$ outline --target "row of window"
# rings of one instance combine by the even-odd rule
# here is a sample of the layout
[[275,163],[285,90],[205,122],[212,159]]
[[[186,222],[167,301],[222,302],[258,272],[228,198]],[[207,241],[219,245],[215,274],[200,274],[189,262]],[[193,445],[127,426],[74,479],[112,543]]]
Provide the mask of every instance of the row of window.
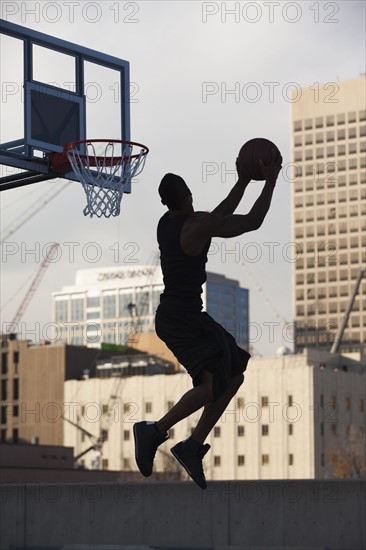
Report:
[[[343,285],[339,286],[331,285],[330,286],[318,287],[320,286],[314,287],[315,286],[308,287],[306,293],[303,288],[296,290],[296,300],[313,299],[323,299],[340,298],[344,297],[349,299],[352,289],[353,291],[352,285]],[[347,302],[344,300],[343,304]]]
[[294,189],[295,193],[299,193],[307,191],[314,191],[324,189],[332,189],[347,186],[353,186],[366,183],[366,172],[362,172],[360,173],[336,174],[323,177],[315,176],[317,177],[305,177],[302,179],[294,182]]
[[[325,147],[320,147],[296,150],[295,149],[294,156],[294,161],[297,162],[305,160],[329,158],[332,158],[338,156],[343,156],[347,154],[354,155],[352,154],[360,153],[360,154],[366,151],[366,141],[361,141],[359,142],[350,142],[346,144],[342,143],[335,147],[334,145]],[[360,159],[361,165],[364,157],[363,155]],[[333,163],[336,161],[332,161]]]
[[[2,378],[1,381],[1,393],[0,391],[2,401],[6,401],[10,398],[8,389],[9,383],[8,379],[6,378]],[[17,378],[13,378],[12,381],[12,400],[17,401],[19,398],[19,379]]]
[[[295,229],[295,239],[297,240],[306,238],[320,237],[339,234],[360,233],[366,230],[366,225],[365,220],[363,218],[359,219],[351,220],[347,222],[339,222],[338,224],[322,225],[317,226],[305,224]],[[337,249],[329,250],[332,261],[326,263],[339,263],[334,261],[335,259]],[[305,266],[301,257],[298,261],[296,258],[296,269],[301,269]]]
[[[132,466],[131,458],[122,458],[122,470],[130,470]],[[213,458],[214,467],[220,467],[222,464],[221,455],[214,455]],[[270,462],[270,458],[269,454],[261,454],[261,465],[268,465]],[[245,466],[245,455],[237,455],[237,466]],[[288,456],[288,465],[294,465],[294,456],[291,452]],[[102,459],[102,469],[107,470],[108,468],[108,459]]]
[[[101,297],[85,298],[87,297],[55,300],[55,322],[80,321],[84,320],[87,314],[88,319],[97,318],[121,318],[146,315],[155,311],[160,301],[161,289],[150,292],[142,292],[135,295],[132,293],[108,294]],[[101,307],[101,311],[96,309]],[[93,306],[88,305],[92,302]],[[93,307],[94,311],[89,309]]]
[[[366,262],[366,250],[361,249],[356,252],[335,254],[331,257],[322,256],[316,257],[312,254],[308,256],[304,261],[303,257],[296,261],[295,267],[299,270],[316,268],[328,265],[328,266],[332,266],[332,265],[340,267],[344,266],[348,266],[351,264],[360,266]],[[324,233],[319,232],[318,235],[323,235]],[[309,233],[309,236],[313,236],[314,234]],[[347,280],[348,276],[343,278]]]
[[17,428],[13,428],[12,431],[12,436],[11,441],[8,439],[7,434],[8,430],[6,428],[2,428],[0,431],[0,442],[3,443],[10,443],[17,444],[19,439],[19,429]]
[[[366,214],[366,204],[358,203],[360,204],[355,204],[341,205],[336,207],[331,206],[326,209],[324,208],[309,208],[295,212],[295,224],[298,224],[308,222],[314,222],[329,221],[329,227],[334,227],[334,223],[343,218],[362,216]],[[356,235],[355,239],[359,239]],[[347,249],[347,246],[343,247]]]
[[346,281],[354,286],[354,283],[357,278],[359,271],[358,269],[351,269],[350,273],[348,269],[342,269],[338,271],[333,269],[329,270],[320,269],[315,272],[310,272],[305,274],[303,273],[296,275],[296,285],[308,284],[311,285],[318,283],[329,283]]
[[346,113],[340,113],[336,115],[320,116],[313,118],[308,118],[304,120],[298,120],[294,121],[294,131],[297,132],[305,130],[310,130],[314,128],[321,128],[325,126],[330,127],[336,125],[342,125],[346,123],[346,122],[351,124],[357,122],[357,121],[361,122],[366,120],[366,110],[361,110],[359,111],[353,111]]
[[[348,304],[348,302],[344,302],[340,304],[336,301],[328,303],[320,302],[314,304],[312,303],[307,306],[301,305],[296,306],[296,314],[299,316],[319,314],[319,315],[340,314],[344,314],[345,311]],[[355,307],[354,316],[348,324],[348,328],[357,328],[364,325],[361,319],[357,313],[359,314],[359,310]]]
[[[303,176],[313,176],[307,180],[307,184],[312,181],[316,184],[334,184],[333,187],[337,184],[341,175],[339,172],[350,171],[361,169],[366,167],[366,157],[353,157],[355,158],[340,159],[336,161],[320,162],[316,162],[300,165],[302,164],[296,163],[293,167],[294,175],[294,179],[297,179]],[[363,174],[360,172],[360,180],[362,184]],[[307,160],[311,160],[313,157],[309,155]],[[327,174],[323,179],[322,174]]]
[[366,136],[366,125],[361,125],[359,126],[352,126],[347,129],[343,128],[337,130],[323,131],[312,133],[314,132],[307,133],[304,135],[295,135],[294,140],[294,144],[295,148],[314,144],[334,142],[336,140],[340,141],[346,139],[353,139],[360,138]]

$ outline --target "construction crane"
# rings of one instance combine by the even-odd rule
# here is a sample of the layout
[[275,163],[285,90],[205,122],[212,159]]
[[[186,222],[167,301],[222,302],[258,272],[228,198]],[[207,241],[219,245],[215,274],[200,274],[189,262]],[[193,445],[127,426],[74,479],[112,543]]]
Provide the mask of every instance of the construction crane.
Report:
[[365,269],[360,269],[359,274],[356,281],[352,295],[349,301],[348,306],[345,313],[341,324],[335,338],[334,342],[330,351],[330,353],[334,354],[339,352],[339,350],[342,340],[345,329],[347,325],[350,314],[351,313],[356,296],[362,279],[365,275],[366,271]]
[[32,282],[30,287],[22,301],[11,322],[12,325],[17,325],[22,318],[40,283],[50,262],[54,257],[55,251],[61,246],[57,243],[55,243],[48,249],[46,257],[42,262]]

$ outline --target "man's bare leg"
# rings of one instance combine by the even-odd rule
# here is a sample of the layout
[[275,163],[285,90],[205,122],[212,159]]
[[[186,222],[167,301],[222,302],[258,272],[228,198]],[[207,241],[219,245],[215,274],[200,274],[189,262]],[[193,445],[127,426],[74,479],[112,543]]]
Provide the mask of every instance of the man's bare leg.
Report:
[[237,392],[244,380],[244,376],[240,374],[231,379],[227,390],[217,401],[211,402],[205,405],[204,410],[196,427],[192,433],[191,437],[196,441],[203,444],[208,435],[218,421],[233,397]]
[[209,403],[213,401],[212,374],[207,371],[203,371],[202,376],[202,383],[185,393],[177,403],[157,422],[157,426],[160,432],[164,434],[173,426],[180,421],[198,410]]

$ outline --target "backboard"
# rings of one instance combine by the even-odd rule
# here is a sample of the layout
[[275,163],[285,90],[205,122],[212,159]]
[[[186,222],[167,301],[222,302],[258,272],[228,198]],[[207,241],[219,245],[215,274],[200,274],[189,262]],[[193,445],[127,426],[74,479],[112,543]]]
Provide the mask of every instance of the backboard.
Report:
[[[68,142],[96,138],[130,140],[130,86],[129,65],[127,61],[5,21],[0,19],[1,73],[2,88],[0,134],[0,191],[57,177],[51,170],[51,161],[53,153],[60,153]],[[63,177],[67,179],[77,179],[71,171]],[[131,192],[130,181],[124,191]]]

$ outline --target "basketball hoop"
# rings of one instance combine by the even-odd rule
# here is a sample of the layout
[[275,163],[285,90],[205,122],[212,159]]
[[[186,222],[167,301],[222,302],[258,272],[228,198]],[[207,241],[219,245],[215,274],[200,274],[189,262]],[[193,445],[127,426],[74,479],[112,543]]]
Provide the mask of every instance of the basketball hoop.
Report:
[[147,154],[149,150],[146,146],[130,141],[101,139],[99,140],[81,140],[68,143],[65,147],[63,153],[53,155],[52,168],[56,171],[61,168],[65,172],[65,163],[70,165],[76,178],[81,182],[87,198],[87,205],[82,212],[86,215],[101,217],[119,216],[120,206],[123,194],[131,179],[141,173],[144,167]]

